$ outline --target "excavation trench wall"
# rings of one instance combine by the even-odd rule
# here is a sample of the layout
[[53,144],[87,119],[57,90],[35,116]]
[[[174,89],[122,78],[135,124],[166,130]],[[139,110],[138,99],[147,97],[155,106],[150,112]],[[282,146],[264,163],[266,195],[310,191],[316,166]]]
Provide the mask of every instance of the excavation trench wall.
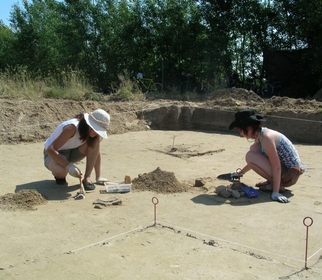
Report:
[[[234,119],[235,111],[228,111],[216,109],[184,106],[171,105],[142,111],[140,117],[147,121],[152,129],[163,130],[193,130],[210,131],[237,134],[236,130],[231,131],[228,129],[229,125]],[[287,136],[291,141],[310,144],[322,144],[322,114],[305,114],[289,112],[280,113],[268,114],[264,115],[267,119],[266,126],[270,128],[281,132]]]

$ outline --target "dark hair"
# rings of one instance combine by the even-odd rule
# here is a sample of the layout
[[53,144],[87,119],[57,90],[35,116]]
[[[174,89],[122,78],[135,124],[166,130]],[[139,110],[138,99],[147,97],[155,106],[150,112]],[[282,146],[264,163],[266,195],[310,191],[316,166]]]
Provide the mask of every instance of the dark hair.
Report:
[[240,126],[238,126],[236,127],[242,130],[244,134],[247,134],[250,126],[252,129],[252,137],[256,138],[255,137],[256,133],[260,131],[262,126],[261,122],[255,121],[253,122],[249,123],[251,124]]
[[78,130],[80,137],[78,138],[82,141],[88,142],[87,143],[89,147],[92,147],[94,144],[95,140],[98,135],[94,137],[90,137],[89,132],[89,126],[86,121],[84,117],[84,114],[80,114],[74,117],[79,120]]

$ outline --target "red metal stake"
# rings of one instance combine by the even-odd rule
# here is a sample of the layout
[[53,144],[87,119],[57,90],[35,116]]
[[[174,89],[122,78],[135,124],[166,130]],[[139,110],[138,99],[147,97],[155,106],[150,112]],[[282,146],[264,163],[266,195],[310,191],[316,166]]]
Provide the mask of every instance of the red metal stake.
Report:
[[[308,243],[308,229],[313,223],[313,219],[310,217],[306,217],[303,219],[303,223],[305,227],[306,225],[306,241],[305,256],[305,269],[308,269],[307,264],[307,259]],[[309,220],[308,224],[307,222],[306,224],[306,220]]]
[[156,206],[159,202],[159,200],[155,197],[152,198],[152,202],[154,205],[154,227],[156,224]]

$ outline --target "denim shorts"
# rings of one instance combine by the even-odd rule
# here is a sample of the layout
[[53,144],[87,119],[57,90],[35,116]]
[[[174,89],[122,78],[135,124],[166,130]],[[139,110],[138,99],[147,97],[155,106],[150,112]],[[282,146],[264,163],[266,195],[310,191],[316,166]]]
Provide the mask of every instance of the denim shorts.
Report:
[[[74,148],[76,149],[64,150],[60,150],[58,151],[60,155],[64,156],[69,162],[74,163],[78,162],[85,158],[86,155],[85,155],[81,153],[80,152],[78,148]],[[47,169],[49,169],[48,166],[49,163],[51,159],[44,150],[44,164]]]

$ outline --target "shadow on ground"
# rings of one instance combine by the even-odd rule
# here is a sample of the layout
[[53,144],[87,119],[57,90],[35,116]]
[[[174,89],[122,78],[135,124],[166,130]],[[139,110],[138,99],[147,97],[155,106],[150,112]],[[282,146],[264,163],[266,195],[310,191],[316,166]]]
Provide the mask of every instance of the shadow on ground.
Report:
[[[240,206],[251,205],[261,203],[265,203],[269,202],[276,203],[275,201],[272,201],[270,197],[271,193],[264,192],[260,191],[258,196],[259,197],[250,199],[246,197],[242,197],[237,199],[231,197],[227,198],[225,198],[221,197],[214,193],[215,194],[201,194],[196,196],[191,199],[194,203],[207,205],[210,206],[219,206],[225,204],[229,204],[233,206]],[[283,195],[290,199],[293,195],[292,191],[287,190]]]
[[35,189],[38,192],[43,196],[44,196],[46,200],[64,200],[68,199],[72,196],[72,192],[73,192],[79,189],[79,184],[70,186],[64,185],[58,185],[52,180],[44,180],[42,181],[37,181],[19,185],[16,186],[15,193],[16,193],[21,190]]

